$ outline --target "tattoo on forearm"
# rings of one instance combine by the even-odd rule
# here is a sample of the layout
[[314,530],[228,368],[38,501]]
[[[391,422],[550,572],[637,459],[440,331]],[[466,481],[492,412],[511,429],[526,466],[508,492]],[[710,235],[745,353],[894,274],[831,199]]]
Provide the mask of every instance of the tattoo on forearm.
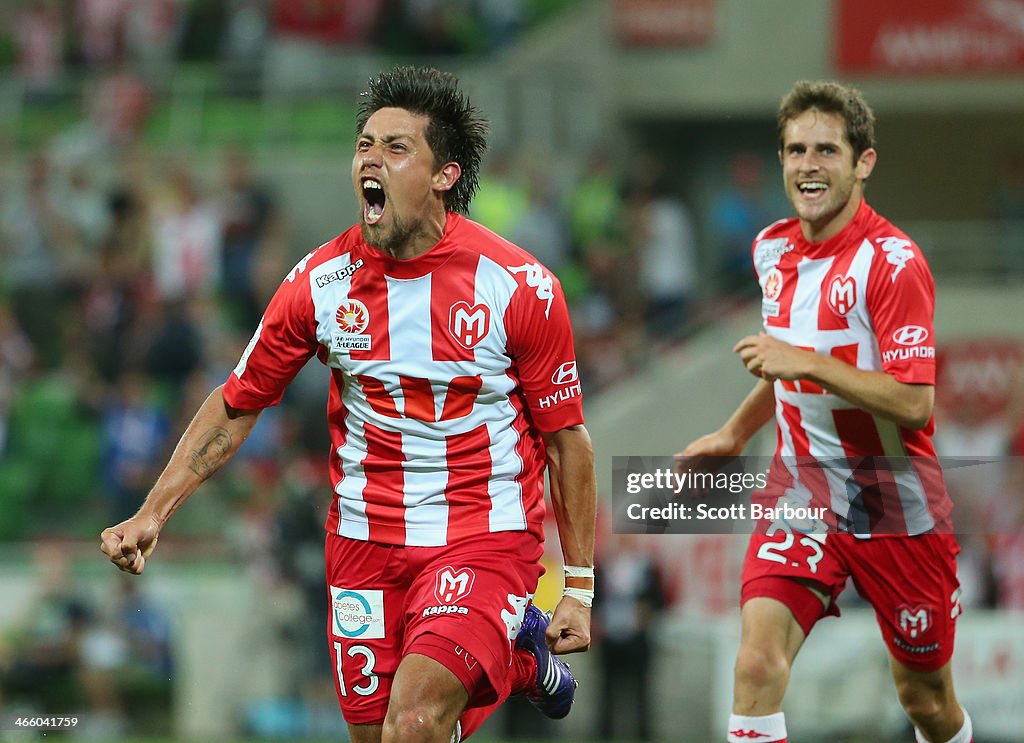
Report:
[[201,439],[199,448],[191,453],[191,459],[190,470],[203,480],[211,476],[227,460],[232,448],[232,438],[228,431],[220,427],[213,427]]

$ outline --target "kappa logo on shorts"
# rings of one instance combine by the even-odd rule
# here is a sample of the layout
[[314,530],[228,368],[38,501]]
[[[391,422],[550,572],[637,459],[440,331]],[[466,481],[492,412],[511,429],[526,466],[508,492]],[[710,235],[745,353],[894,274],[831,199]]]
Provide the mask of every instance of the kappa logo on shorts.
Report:
[[381,639],[385,637],[385,627],[383,590],[352,590],[331,586],[331,614],[332,634],[348,638],[373,639]]
[[507,594],[507,601],[511,611],[507,609],[502,609],[500,615],[507,629],[507,636],[510,641],[515,640],[522,626],[525,616],[526,610],[533,595],[528,593],[526,596],[517,596],[513,594]]
[[897,621],[903,634],[910,639],[915,639],[924,634],[932,625],[932,607],[928,605],[911,606],[904,604],[897,607]]
[[435,582],[434,595],[441,604],[453,604],[470,593],[475,581],[475,574],[472,569],[466,568],[454,569],[449,565],[437,571]]

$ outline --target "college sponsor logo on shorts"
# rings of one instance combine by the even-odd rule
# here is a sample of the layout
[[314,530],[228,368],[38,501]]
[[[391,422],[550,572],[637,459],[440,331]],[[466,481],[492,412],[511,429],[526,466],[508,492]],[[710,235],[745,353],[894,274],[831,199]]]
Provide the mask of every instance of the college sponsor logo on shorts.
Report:
[[472,349],[486,337],[490,329],[490,310],[488,306],[482,303],[471,306],[465,301],[459,301],[451,306],[449,316],[449,333],[463,346],[468,349]]
[[932,625],[932,609],[930,605],[923,605],[911,606],[904,604],[897,608],[897,622],[904,636],[910,639],[915,639],[927,632]]
[[381,639],[385,637],[385,625],[383,591],[379,590],[353,590],[330,586],[331,600],[332,634],[348,638],[373,639]]
[[348,299],[340,304],[335,314],[335,320],[341,332],[332,336],[331,352],[357,350],[367,351],[371,349],[371,336],[365,333],[369,323],[370,315],[368,309],[364,303],[355,299]]
[[475,579],[475,572],[468,568],[455,569],[447,566],[437,571],[435,581],[434,596],[440,603],[449,605],[453,604],[463,598],[471,592]]

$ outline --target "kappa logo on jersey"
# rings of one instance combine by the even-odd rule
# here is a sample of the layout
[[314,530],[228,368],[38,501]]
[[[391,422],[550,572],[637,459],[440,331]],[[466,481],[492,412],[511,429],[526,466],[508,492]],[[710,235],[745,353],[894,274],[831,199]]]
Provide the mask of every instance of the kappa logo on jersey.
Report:
[[350,264],[338,270],[316,277],[316,283],[318,288],[323,288],[331,283],[351,277],[357,270],[363,267],[364,263],[363,259],[359,259],[354,263]]
[[383,590],[352,590],[338,587],[330,586],[331,600],[332,633],[337,636],[366,639],[381,639],[385,637],[385,628]]
[[470,593],[475,581],[475,574],[473,570],[468,568],[457,569],[447,566],[436,572],[434,594],[438,601],[444,604],[452,604]]
[[876,238],[876,243],[879,243],[881,248],[886,254],[886,261],[896,267],[891,276],[892,282],[895,282],[896,278],[903,270],[908,262],[914,258],[914,252],[908,248],[912,243],[905,239],[892,236],[893,237]]
[[911,639],[915,639],[924,634],[932,626],[932,608],[928,605],[920,605],[912,607],[905,604],[898,607],[897,621],[903,634]]
[[549,319],[549,313],[554,296],[553,289],[553,279],[545,273],[539,263],[533,263],[516,267],[506,266],[507,270],[514,274],[526,273],[525,279],[528,286],[535,289],[538,299],[546,302],[545,317]]
[[365,334],[370,318],[369,311],[364,303],[355,299],[346,299],[338,308],[335,314],[335,320],[341,332],[332,336],[332,351],[371,350],[372,340],[370,335]]
[[748,738],[754,740],[754,739],[771,737],[769,734],[757,732],[757,731],[741,729],[729,731],[729,735],[738,738]]
[[894,332],[892,338],[895,343],[905,346],[915,346],[925,341],[929,336],[928,330],[922,326],[914,325],[906,325],[898,329]]
[[557,385],[563,385],[572,383],[578,380],[577,362],[574,360],[562,364],[556,369],[551,378],[552,384]]
[[857,298],[856,289],[856,282],[854,278],[849,276],[842,277],[836,276],[829,286],[827,300],[830,309],[839,316],[844,316],[855,306]]
[[764,299],[773,302],[777,300],[781,294],[783,285],[783,277],[781,271],[774,266],[765,276],[763,287],[763,293]]
[[463,346],[468,349],[474,348],[488,333],[490,329],[490,308],[483,303],[471,306],[463,300],[451,305],[449,317],[449,332]]

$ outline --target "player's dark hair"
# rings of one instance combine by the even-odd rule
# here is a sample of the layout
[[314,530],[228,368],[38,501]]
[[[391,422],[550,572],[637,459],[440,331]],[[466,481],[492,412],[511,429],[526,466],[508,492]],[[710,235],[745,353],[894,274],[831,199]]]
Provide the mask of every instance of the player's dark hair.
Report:
[[478,188],[480,165],[487,146],[488,123],[458,88],[458,80],[454,75],[427,67],[401,66],[370,79],[367,90],[361,94],[356,122],[357,136],[361,134],[367,121],[373,113],[382,108],[400,108],[429,119],[425,133],[427,143],[433,153],[436,168],[448,162],[457,162],[461,169],[461,175],[452,188],[444,193],[445,209],[464,214],[468,213],[470,203]]
[[852,148],[854,164],[863,152],[876,146],[874,129],[875,121],[874,113],[859,90],[833,81],[799,81],[782,100],[776,117],[780,150],[784,144],[785,129],[788,122],[808,110],[815,109],[825,113],[838,114],[845,122],[846,137]]

